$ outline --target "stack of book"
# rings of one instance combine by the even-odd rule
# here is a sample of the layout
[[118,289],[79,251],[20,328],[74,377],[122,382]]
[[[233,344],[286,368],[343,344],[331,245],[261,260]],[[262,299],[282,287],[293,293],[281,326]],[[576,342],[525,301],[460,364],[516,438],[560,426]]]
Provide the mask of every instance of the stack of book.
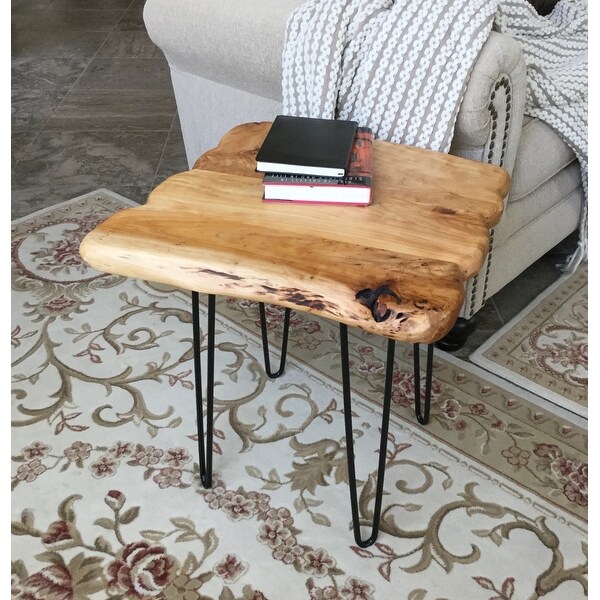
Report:
[[367,205],[372,201],[372,157],[373,135],[371,128],[359,127],[355,121],[319,119],[278,115],[257,154],[257,171],[263,172],[264,200],[278,202],[334,203],[338,204]]

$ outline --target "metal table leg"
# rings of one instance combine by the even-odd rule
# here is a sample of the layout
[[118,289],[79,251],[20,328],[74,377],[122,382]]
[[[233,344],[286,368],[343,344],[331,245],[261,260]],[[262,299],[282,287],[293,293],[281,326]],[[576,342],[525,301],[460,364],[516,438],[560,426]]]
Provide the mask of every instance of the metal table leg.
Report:
[[[394,365],[395,343],[394,339],[388,339],[387,359],[382,414],[382,420],[377,477],[375,504],[373,514],[371,535],[365,540],[361,536],[356,479],[351,407],[351,393],[347,326],[340,323],[340,331],[342,374],[346,443],[350,495],[354,537],[356,542],[359,547],[365,548],[373,544],[377,539],[380,522],[386,459],[386,453],[389,425]],[[431,393],[433,356],[433,343],[428,346],[424,413],[421,412],[420,393],[420,377],[419,344],[414,344],[415,411],[418,421],[422,424],[427,424],[429,417]]]
[[351,402],[351,394],[347,326],[340,323],[340,330],[343,394],[347,457],[350,495],[354,537],[356,542],[359,547],[365,548],[373,544],[377,538],[380,520],[386,460],[386,451],[388,435],[392,385],[394,366],[395,340],[388,338],[387,362],[383,406],[376,492],[371,535],[364,541],[361,536],[357,492],[353,440]]
[[423,412],[421,412],[420,357],[420,344],[414,344],[414,358],[415,410],[416,417],[419,423],[423,425],[427,424],[429,420],[432,385],[433,358],[434,344],[429,344],[427,350],[426,380],[425,387],[425,399]]
[[207,358],[207,383],[206,400],[207,408],[206,443],[204,437],[203,400],[202,390],[200,325],[199,312],[199,300],[197,292],[192,291],[193,342],[197,420],[199,460],[201,482],[205,488],[210,488],[212,484],[213,409],[214,391],[214,361],[215,339],[215,295],[208,295]]
[[[387,358],[376,490],[371,533],[367,540],[361,537],[356,479],[352,420],[351,393],[347,325],[340,323],[341,358],[346,444],[350,495],[354,538],[359,547],[366,548],[376,541],[379,530],[382,503],[391,402],[395,349],[395,340],[388,339]],[[204,488],[212,487],[212,456],[214,400],[215,308],[215,295],[208,295],[207,356],[207,380],[206,401],[207,409],[206,436],[205,440],[201,363],[200,319],[199,314],[199,296],[197,292],[192,293],[193,341],[200,477]],[[418,421],[423,424],[428,423],[430,407],[433,357],[433,343],[428,346],[424,413],[421,412],[420,393],[420,369],[419,344],[414,344],[415,410]],[[270,365],[264,304],[260,302],[260,313],[266,371],[270,378],[278,377],[284,372],[289,328],[290,309],[286,307],[280,366],[277,372],[271,372]]]
[[271,371],[269,352],[269,346],[267,334],[267,327],[264,302],[259,304],[263,350],[265,365],[265,370],[269,378],[277,378],[282,375],[285,369],[285,365],[287,350],[288,337],[291,308],[285,308],[282,345],[281,350],[280,364],[279,369],[275,372]]

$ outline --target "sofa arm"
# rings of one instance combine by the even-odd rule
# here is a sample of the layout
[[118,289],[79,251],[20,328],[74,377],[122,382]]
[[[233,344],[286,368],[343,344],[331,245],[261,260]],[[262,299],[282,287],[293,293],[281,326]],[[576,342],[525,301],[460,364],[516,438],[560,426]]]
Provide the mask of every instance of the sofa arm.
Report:
[[283,47],[287,20],[290,13],[305,0],[262,0],[258,2],[242,2],[235,0],[146,0],[143,13],[144,22],[150,38],[163,52],[171,68],[189,74],[266,98],[281,101],[281,51]]
[[514,165],[521,134],[526,92],[526,67],[520,43],[509,36],[492,31],[485,43],[473,68],[459,111],[450,152],[455,155],[501,166],[511,173]]

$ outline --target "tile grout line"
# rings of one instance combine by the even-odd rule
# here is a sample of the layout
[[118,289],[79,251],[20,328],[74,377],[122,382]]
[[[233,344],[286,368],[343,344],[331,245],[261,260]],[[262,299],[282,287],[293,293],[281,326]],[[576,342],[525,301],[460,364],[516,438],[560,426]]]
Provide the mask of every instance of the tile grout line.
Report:
[[158,174],[165,152],[173,127],[178,115],[177,109],[176,109],[173,117],[169,131],[166,137],[164,146],[160,156],[154,176],[150,188],[150,192],[155,186],[156,181]]
[[505,319],[502,316],[495,302],[492,297],[488,300],[491,301],[494,307],[495,311],[499,318],[502,324],[502,326],[506,325]]
[[[67,96],[75,87],[105,44],[111,33],[115,31],[118,24],[121,20],[123,15],[127,9],[122,9],[122,15],[115,25],[112,30],[106,32],[106,36],[104,40],[92,57],[91,57],[82,71],[75,81],[66,91],[57,106],[53,108],[48,117],[44,122],[42,126],[33,138],[22,150],[20,154],[25,152],[37,139],[44,130],[49,121],[60,107]],[[15,161],[14,167],[21,162],[21,157]],[[35,57],[38,58],[52,58],[50,57]],[[136,0],[132,0],[133,3]],[[11,64],[12,62],[12,56],[11,58]],[[72,59],[74,58],[70,57],[68,58]]]
[[[54,108],[51,115],[61,106],[64,100],[68,95],[74,89],[97,56],[100,51],[104,46],[110,34],[117,30],[115,29],[121,21],[125,12],[128,9],[123,9],[121,12],[121,17],[113,27],[111,30],[106,32],[106,36],[103,43],[99,47],[89,61],[86,66],[81,73],[74,83],[69,89],[57,107]],[[47,120],[44,126],[47,124]]]
[[[116,29],[123,19],[125,14],[136,1],[137,0],[132,0],[127,6],[126,8],[120,9],[121,15],[120,17],[111,30],[107,30],[106,32],[98,32],[101,33],[106,33],[104,40],[93,55],[89,59],[85,67],[72,85],[64,90],[56,90],[60,92],[65,91],[64,95],[61,99],[57,106],[53,108],[48,117],[43,123],[43,124],[28,144],[19,151],[19,155],[11,169],[19,164],[22,160],[22,158],[27,150],[45,130],[46,126],[50,120],[55,114],[57,110],[61,107],[64,101],[77,85],[89,67],[96,58],[102,49],[106,45],[107,41],[111,34],[120,30]],[[119,92],[124,91],[134,91],[138,92],[141,90],[118,90]],[[51,58],[53,57],[36,57],[34,58]],[[102,91],[113,92],[113,90],[104,90]],[[83,35],[88,32],[79,32]],[[71,55],[68,59],[74,59]],[[173,124],[172,120],[170,131]],[[94,91],[93,89],[86,91]]]
[[[49,121],[56,117],[60,109],[72,96],[95,60],[100,58],[110,39],[117,32],[147,33],[144,28],[119,30],[120,26],[135,7],[136,0],[132,0],[126,7],[119,9],[119,18],[110,30],[103,31],[103,41],[98,43],[96,51],[87,56],[78,56],[72,52],[60,57],[53,57],[38,53],[26,58],[37,60],[59,58],[77,63],[80,59],[81,70],[71,84],[61,86],[59,81],[54,90],[47,90],[54,93],[61,99],[57,105],[52,107],[47,118],[43,120],[28,143],[17,152],[17,157],[11,168],[16,167],[26,158],[28,152],[43,133],[52,133],[48,128]],[[146,184],[137,188],[142,196],[147,194],[158,175],[161,164],[166,152],[167,144],[177,116],[177,109],[175,104],[170,125],[160,129],[137,129],[126,132],[135,134],[160,133],[164,135],[164,141],[153,179],[151,173]],[[124,91],[129,91],[148,96],[155,95],[172,97],[173,93],[171,87],[167,89],[121,90],[103,88],[99,90],[95,88],[81,90],[88,95],[98,91],[116,98]],[[164,61],[164,57],[124,56],[106,56],[107,61],[118,64],[123,59],[140,58],[153,61],[160,60]],[[71,132],[58,128],[54,133],[71,133],[92,131],[92,133],[100,131],[111,132],[115,129],[92,130],[88,128],[76,130]],[[78,32],[80,38],[86,36],[86,31]],[[28,88],[21,88],[25,93]],[[129,190],[129,185],[124,187]],[[140,65],[139,61],[134,63]]]

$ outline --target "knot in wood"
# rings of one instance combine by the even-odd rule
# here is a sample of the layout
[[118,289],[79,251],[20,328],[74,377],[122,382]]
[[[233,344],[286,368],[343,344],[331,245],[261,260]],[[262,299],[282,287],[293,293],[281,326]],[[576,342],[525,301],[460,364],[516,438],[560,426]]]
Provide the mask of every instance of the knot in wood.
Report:
[[392,310],[388,305],[389,302],[394,302],[401,303],[401,297],[386,285],[384,285],[375,289],[367,288],[360,291],[355,296],[357,300],[370,309],[374,319],[378,323],[386,320],[393,314],[397,313],[396,318],[402,316],[402,313]]

